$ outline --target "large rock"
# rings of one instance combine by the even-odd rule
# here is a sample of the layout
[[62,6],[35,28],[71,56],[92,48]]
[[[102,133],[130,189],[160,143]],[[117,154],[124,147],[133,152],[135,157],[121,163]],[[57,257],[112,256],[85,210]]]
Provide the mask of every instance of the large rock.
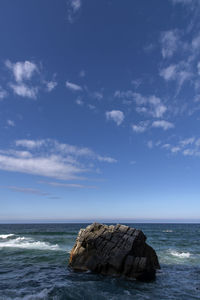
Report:
[[97,223],[94,223],[85,228],[80,230],[74,246],[70,254],[69,266],[77,271],[90,271],[107,275],[112,275],[117,276],[122,275],[129,278],[134,278],[145,281],[151,280],[155,278],[156,269],[159,269],[160,267],[156,253],[149,245],[145,243],[146,237],[142,231],[119,224],[110,226]]

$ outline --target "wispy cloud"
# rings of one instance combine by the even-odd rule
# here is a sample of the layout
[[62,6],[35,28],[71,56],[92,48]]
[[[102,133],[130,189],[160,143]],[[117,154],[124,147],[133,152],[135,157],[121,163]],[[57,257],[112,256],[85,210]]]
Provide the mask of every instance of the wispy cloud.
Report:
[[9,81],[8,86],[11,88],[15,95],[27,98],[36,99],[40,90],[44,90],[48,92],[50,92],[56,87],[57,83],[55,80],[49,81],[43,79],[43,76],[39,66],[35,63],[31,61],[20,61],[13,63],[9,60],[5,60],[5,65],[12,75],[12,79]]
[[94,186],[86,185],[74,183],[68,183],[52,182],[41,181],[38,183],[45,184],[56,187],[71,188],[86,189],[94,189],[98,187]]
[[45,144],[45,140],[31,140],[24,139],[20,140],[16,140],[16,146],[19,146],[24,147],[30,149],[36,148],[40,148],[41,146]]
[[180,35],[177,29],[172,30],[166,31],[161,33],[161,50],[163,58],[167,58],[172,57],[174,53],[175,53],[178,48],[179,41],[180,37]]
[[82,99],[81,98],[77,98],[79,99],[75,99],[77,100],[75,101],[77,105],[82,106],[83,106],[84,103]]
[[153,141],[151,140],[150,139],[147,143],[148,148],[151,149],[153,148]]
[[4,90],[0,85],[0,100],[3,100],[8,94],[6,90]]
[[134,103],[136,106],[136,112],[140,113],[141,114],[145,114],[150,115],[156,118],[161,118],[167,110],[167,109],[166,105],[164,105],[161,99],[155,95],[151,95],[145,96],[139,93],[134,92],[130,90],[125,91],[119,91],[119,90],[115,92],[114,97],[121,99],[124,103],[129,104]]
[[81,70],[79,73],[79,76],[83,78],[84,76],[85,78],[86,74],[85,70]]
[[71,179],[76,179],[80,173],[86,172],[86,169],[73,165],[69,163],[62,157],[58,155],[50,155],[46,156],[40,155],[30,158],[23,158],[5,155],[0,155],[0,169],[6,171],[18,172],[23,173],[35,175],[55,178],[68,180]]
[[167,81],[176,81],[178,85],[178,90],[180,90],[180,89],[185,82],[192,79],[193,75],[190,64],[186,62],[182,61],[177,64],[168,66],[168,67],[161,69],[160,74],[160,76],[164,78]]
[[13,91],[16,95],[29,98],[36,99],[38,92],[38,87],[30,87],[25,84],[12,84],[11,82],[10,86]]
[[149,121],[142,121],[137,124],[132,124],[132,126],[131,126],[133,131],[137,133],[142,133],[146,131],[148,127],[149,123]]
[[97,92],[93,92],[91,96],[96,99],[98,100],[102,100],[103,98],[103,93],[101,92],[95,91]]
[[152,127],[159,128],[163,128],[161,129],[166,130],[174,128],[174,124],[170,122],[163,120],[157,120],[159,121],[155,121],[152,123]]
[[124,118],[124,113],[122,111],[118,110],[111,110],[113,111],[108,111],[106,112],[106,116],[107,120],[113,120],[118,126],[123,122],[125,117]]
[[200,0],[170,0],[173,4],[177,4],[190,5],[190,8],[193,8],[193,6],[198,5],[200,4],[199,1]]
[[6,171],[17,172],[53,178],[65,180],[83,179],[82,174],[85,174],[89,172],[95,172],[88,163],[92,160],[95,161],[110,163],[114,163],[117,161],[113,158],[108,156],[102,156],[96,153],[91,149],[67,144],[59,143],[58,141],[47,139],[42,140],[16,140],[15,145],[23,150],[14,149],[0,150],[0,169]]
[[16,82],[20,83],[24,81],[25,80],[30,80],[33,76],[34,74],[39,72],[37,65],[35,63],[28,61],[12,63],[10,60],[6,60],[5,63],[6,67],[11,70],[16,81]]
[[150,113],[154,116],[153,117],[157,118],[161,118],[166,111],[167,111],[167,107],[163,104],[162,105],[161,99],[155,96],[150,96],[148,99],[149,103],[151,107]]
[[6,188],[10,189],[10,190],[22,193],[29,194],[37,195],[42,196],[49,196],[49,193],[43,192],[37,189],[29,188],[22,187],[12,186],[6,186]]
[[176,144],[164,144],[160,147],[169,151],[174,155],[181,154],[185,156],[195,156],[200,157],[200,138],[195,138],[194,136],[192,137],[191,137],[179,140]]
[[142,83],[142,80],[140,79],[135,79],[131,81],[131,84],[135,87],[133,88],[138,89]]
[[82,91],[82,87],[80,85],[67,81],[66,82],[66,87],[71,90],[76,92],[81,91]]
[[54,89],[56,88],[57,84],[57,83],[54,79],[53,81],[49,81],[45,82],[46,84],[47,91],[50,92]]
[[82,5],[82,1],[80,0],[68,0],[67,3],[68,9],[67,13],[68,11],[68,21],[71,23],[73,23],[77,16],[80,10]]
[[12,120],[8,119],[7,121],[7,125],[13,127],[15,126],[15,122]]

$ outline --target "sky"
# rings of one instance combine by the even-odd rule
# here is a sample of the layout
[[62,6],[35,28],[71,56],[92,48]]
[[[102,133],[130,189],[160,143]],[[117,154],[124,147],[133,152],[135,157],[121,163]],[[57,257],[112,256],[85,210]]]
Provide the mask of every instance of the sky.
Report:
[[165,222],[200,221],[200,67],[200,0],[62,0],[58,1],[50,0],[2,0],[0,4],[0,205],[0,222],[30,222],[110,220],[122,221]]

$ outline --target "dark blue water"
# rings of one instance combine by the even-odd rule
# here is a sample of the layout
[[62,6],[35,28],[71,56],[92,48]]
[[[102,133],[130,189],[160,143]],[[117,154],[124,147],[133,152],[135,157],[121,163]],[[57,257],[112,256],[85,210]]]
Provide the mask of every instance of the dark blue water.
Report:
[[147,237],[147,241],[157,252],[162,269],[158,272],[156,281],[151,283],[143,283],[135,281],[127,281],[119,278],[105,277],[88,273],[75,273],[68,269],[68,265],[69,253],[75,241],[79,229],[86,227],[86,224],[43,224],[15,225],[0,225],[0,300],[19,299],[33,300],[40,299],[65,300],[71,299],[100,300],[107,299],[111,300],[147,299],[158,300],[170,299],[185,300],[200,299],[200,224],[130,224],[128,225],[143,230]]

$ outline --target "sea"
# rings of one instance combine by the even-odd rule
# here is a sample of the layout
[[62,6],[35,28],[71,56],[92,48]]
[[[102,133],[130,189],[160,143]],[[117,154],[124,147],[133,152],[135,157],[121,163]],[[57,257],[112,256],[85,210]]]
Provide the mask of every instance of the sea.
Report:
[[132,227],[143,230],[147,238],[147,243],[153,247],[156,251],[162,268],[157,273],[156,281],[146,283],[99,275],[88,272],[82,273],[74,272],[68,268],[69,253],[73,246],[80,228],[85,228],[88,224],[0,224],[0,300],[18,299],[29,300],[49,299],[56,300],[127,300],[131,299],[144,300],[148,299],[155,300],[173,299],[180,300],[185,300],[200,299],[200,224],[126,224]]

